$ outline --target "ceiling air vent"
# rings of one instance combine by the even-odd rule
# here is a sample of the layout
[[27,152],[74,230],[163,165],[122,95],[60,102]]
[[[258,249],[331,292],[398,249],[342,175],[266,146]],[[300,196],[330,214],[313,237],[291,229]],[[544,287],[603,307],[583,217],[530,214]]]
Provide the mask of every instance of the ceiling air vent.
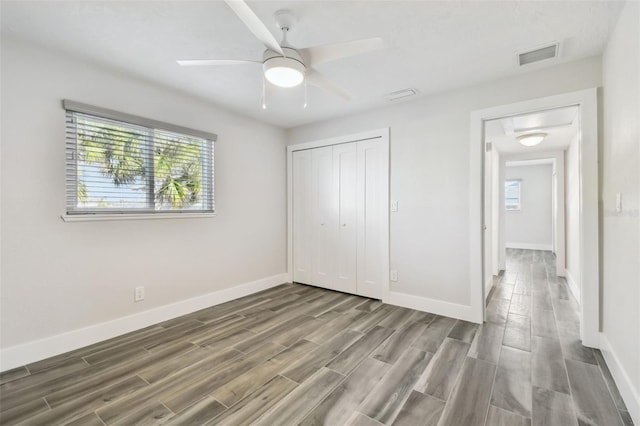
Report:
[[384,95],[385,99],[390,100],[388,101],[393,101],[412,96],[416,95],[419,92],[415,89],[409,88],[410,89],[405,89]]
[[558,43],[554,43],[554,44],[534,50],[521,53],[518,54],[518,62],[520,66],[522,66],[536,62],[554,58],[558,56]]

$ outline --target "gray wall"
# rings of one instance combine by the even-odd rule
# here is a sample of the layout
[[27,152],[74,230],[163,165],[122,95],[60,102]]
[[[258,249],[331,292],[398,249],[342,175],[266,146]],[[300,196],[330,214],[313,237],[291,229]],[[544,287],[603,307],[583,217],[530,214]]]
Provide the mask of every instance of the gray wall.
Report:
[[[602,275],[602,311],[603,351],[618,361],[612,368],[621,389],[627,397],[627,404],[634,415],[635,424],[640,423],[640,135],[639,127],[640,115],[640,3],[628,2],[623,10],[603,56],[603,91],[604,135],[600,164],[602,168],[601,201],[603,215],[601,219]],[[616,193],[622,193],[622,212],[617,212],[615,206]],[[630,401],[635,393],[635,401]]]
[[[1,332],[3,349],[137,313],[286,272],[286,165],[283,130],[245,118],[166,88],[83,62],[52,51],[2,37],[2,119],[1,198],[2,266]],[[219,134],[215,149],[216,198],[217,218],[85,222],[64,223],[59,216],[65,212],[65,115],[61,105],[62,98],[69,99]],[[146,301],[133,304],[133,287],[146,286]]]
[[354,115],[290,129],[288,133],[288,144],[294,144],[390,126],[391,154],[390,199],[399,201],[399,212],[391,213],[390,234],[390,267],[398,270],[399,281],[392,284],[392,290],[429,299],[464,305],[470,305],[469,248],[469,203],[470,113],[475,110],[546,96],[599,86],[601,82],[601,58],[595,57],[478,86],[429,96]]
[[579,169],[579,142],[577,135],[572,140],[565,156],[565,194],[566,224],[565,228],[566,240],[566,277],[574,289],[581,290],[580,233],[580,192]]

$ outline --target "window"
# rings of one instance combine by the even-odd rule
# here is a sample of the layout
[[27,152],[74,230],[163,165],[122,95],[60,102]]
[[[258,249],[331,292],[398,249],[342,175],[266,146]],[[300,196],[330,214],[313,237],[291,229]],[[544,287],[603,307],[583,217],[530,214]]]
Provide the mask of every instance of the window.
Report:
[[66,201],[68,215],[142,213],[210,213],[214,212],[213,147],[216,135],[64,100],[63,105],[66,110]]
[[521,210],[521,180],[506,180],[505,185],[505,206],[506,210],[511,211],[517,211]]

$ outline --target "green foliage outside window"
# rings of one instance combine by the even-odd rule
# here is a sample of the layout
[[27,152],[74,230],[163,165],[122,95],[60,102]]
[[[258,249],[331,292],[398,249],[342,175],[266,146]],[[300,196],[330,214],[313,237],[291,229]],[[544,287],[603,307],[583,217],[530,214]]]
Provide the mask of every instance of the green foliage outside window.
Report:
[[90,206],[122,208],[141,207],[153,208],[157,210],[173,209],[181,210],[202,206],[203,176],[203,158],[206,140],[197,138],[135,126],[119,126],[117,122],[112,122],[83,116],[77,118],[77,197],[78,207]]

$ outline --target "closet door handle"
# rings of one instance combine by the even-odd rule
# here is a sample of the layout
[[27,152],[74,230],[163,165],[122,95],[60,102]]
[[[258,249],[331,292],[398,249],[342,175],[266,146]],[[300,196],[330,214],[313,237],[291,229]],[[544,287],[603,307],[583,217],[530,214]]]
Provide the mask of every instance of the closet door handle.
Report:
[[342,227],[346,227],[347,225],[348,224],[344,223],[343,222]]

